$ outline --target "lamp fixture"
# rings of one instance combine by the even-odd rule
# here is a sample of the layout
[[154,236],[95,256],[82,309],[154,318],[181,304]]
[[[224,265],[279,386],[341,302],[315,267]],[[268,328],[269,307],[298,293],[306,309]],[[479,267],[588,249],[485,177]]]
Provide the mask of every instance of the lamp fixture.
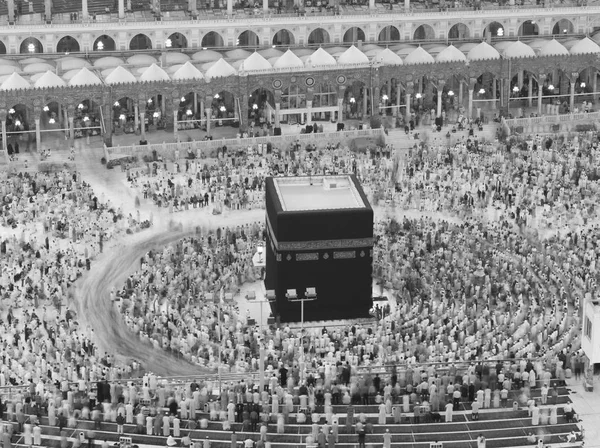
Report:
[[193,113],[191,109],[187,109],[186,114],[187,116],[191,116]]
[[357,100],[353,97],[352,96],[349,100],[350,103],[354,104],[356,101]]
[[554,89],[554,87],[551,83],[548,87],[548,90],[553,91]]
[[153,113],[153,117],[156,118],[160,117],[159,116],[159,111],[158,113],[157,111]]
[[49,124],[55,124],[55,120],[54,118],[50,118],[49,120]]
[[104,48],[104,43],[101,41],[100,40],[97,44],[97,50],[103,50]]
[[486,92],[484,88],[482,88],[477,92],[480,94],[485,94],[485,92]]
[[253,111],[254,110],[257,110],[258,108],[258,106],[255,102],[252,106]]
[[416,93],[415,96],[416,99],[420,99],[422,98],[422,94],[420,93]]
[[514,86],[512,90],[516,93],[520,91],[518,90],[520,90],[518,86]]
[[167,39],[165,42],[165,47],[170,48],[172,47],[172,41],[171,39]]
[[449,91],[448,92],[448,96],[454,96],[454,92],[451,90]]
[[387,101],[389,98],[387,94],[385,94],[382,96],[382,100],[384,101]]
[[115,107],[120,107],[120,105],[119,101],[115,101],[114,106]]
[[46,112],[50,111],[49,110],[49,108],[47,105],[43,107],[43,111]]
[[125,114],[121,114],[119,117],[119,119],[125,121],[126,117]]
[[9,114],[13,114],[15,113],[15,109],[14,108],[10,108],[8,112]]

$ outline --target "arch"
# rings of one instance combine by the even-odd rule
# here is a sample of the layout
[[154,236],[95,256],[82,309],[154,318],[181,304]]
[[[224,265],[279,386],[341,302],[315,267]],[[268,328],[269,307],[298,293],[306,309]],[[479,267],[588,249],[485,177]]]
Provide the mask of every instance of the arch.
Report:
[[313,107],[328,106],[333,106],[337,104],[337,96],[338,90],[334,84],[326,82],[315,84],[313,91]]
[[321,44],[326,44],[331,42],[329,32],[322,28],[316,28],[309,33],[308,40],[308,45]]
[[134,36],[131,40],[129,46],[129,50],[141,50],[152,49],[152,42],[148,36],[142,33],[141,33]]
[[211,31],[204,35],[201,42],[201,47],[206,48],[215,48],[224,46],[224,41],[222,35],[215,31]]
[[198,95],[195,95],[195,92],[189,92],[186,94],[181,96],[178,108],[178,129],[192,129],[199,126],[203,114],[200,110],[200,102],[198,99]]
[[25,104],[19,103],[9,108],[6,116],[6,120],[7,132],[11,133],[16,132],[29,131],[29,112],[28,108]]
[[363,119],[365,112],[368,116],[370,109],[370,94],[369,90],[364,82],[356,80],[345,90],[343,102],[346,118],[353,119]]
[[93,50],[98,51],[116,51],[116,44],[113,38],[107,35],[101,35],[94,41]]
[[278,45],[285,46],[294,45],[294,40],[295,42],[294,36],[292,32],[284,28],[280,30],[273,36],[272,43],[274,45]]
[[236,45],[239,46],[257,48],[260,44],[260,40],[257,34],[250,30],[246,30],[238,36]]
[[363,30],[359,27],[351,27],[344,33],[343,40],[344,43],[349,43],[353,44],[358,42],[359,41],[365,41],[365,34]]
[[518,32],[518,36],[530,36],[539,35],[539,27],[535,20],[525,20],[520,26]]
[[274,94],[271,90],[264,88],[258,88],[251,93],[248,98],[248,119],[252,121],[257,125],[260,126],[273,121],[272,115],[275,108],[275,101]]
[[226,90],[222,90],[214,95],[210,106],[212,110],[212,114],[211,118],[219,120],[228,119],[235,119],[235,98],[234,94]]
[[400,32],[398,28],[391,25],[386,26],[380,31],[378,39],[379,42],[385,42],[400,41]]
[[460,22],[453,25],[449,30],[448,35],[448,39],[459,40],[468,39],[470,36],[470,30],[468,26]]
[[81,138],[89,136],[96,136],[101,134],[101,113],[99,104],[88,98],[79,102],[75,110],[74,121],[75,138]]
[[413,35],[413,39],[416,40],[431,40],[436,38],[435,30],[429,25],[427,24],[421,24],[415,31]]
[[56,53],[61,53],[80,52],[80,44],[76,39],[69,35],[67,35],[60,39],[57,44],[56,49]]
[[136,132],[135,125],[135,105],[138,103],[132,98],[125,96],[114,102],[112,109],[113,128],[116,135],[119,135],[125,133],[132,133]]
[[487,37],[489,34],[491,38],[502,37],[506,35],[506,31],[503,24],[499,23],[501,22],[493,21],[495,22],[492,22],[486,26],[483,32],[483,37]]
[[188,42],[187,37],[177,31],[169,36],[165,42],[165,48],[188,48]]
[[[304,89],[300,86],[296,84],[293,84],[283,89],[281,97],[281,110],[292,110],[306,107],[306,94]],[[287,121],[288,124],[295,124],[299,123],[303,124],[304,120],[304,114],[298,113],[288,113],[283,115],[282,121]]]
[[33,37],[28,37],[24,40],[23,40],[20,46],[20,54],[26,54],[43,53],[43,46],[41,42],[37,38]]
[[67,128],[64,113],[60,113],[64,110],[59,102],[51,100],[43,107],[40,116],[40,128],[43,130],[57,130]]
[[5,44],[1,41],[0,42],[0,54],[5,54],[7,53]]
[[568,19],[563,18],[559,20],[558,20],[554,26],[553,25],[552,33],[553,35],[568,34],[573,34],[575,28],[572,22]]

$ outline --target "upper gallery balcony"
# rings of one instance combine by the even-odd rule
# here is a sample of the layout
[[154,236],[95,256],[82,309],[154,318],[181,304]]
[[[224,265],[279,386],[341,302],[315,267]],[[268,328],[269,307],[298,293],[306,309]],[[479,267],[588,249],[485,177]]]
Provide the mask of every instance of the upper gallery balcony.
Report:
[[215,22],[224,20],[242,23],[268,21],[312,20],[322,20],[328,17],[337,20],[345,18],[379,20],[392,20],[406,18],[449,16],[491,18],[529,11],[537,15],[569,13],[586,14],[600,14],[600,0],[402,0],[190,0],[183,2],[171,0],[7,0],[0,3],[0,25],[30,26],[35,24],[58,25],[89,23],[179,21]]

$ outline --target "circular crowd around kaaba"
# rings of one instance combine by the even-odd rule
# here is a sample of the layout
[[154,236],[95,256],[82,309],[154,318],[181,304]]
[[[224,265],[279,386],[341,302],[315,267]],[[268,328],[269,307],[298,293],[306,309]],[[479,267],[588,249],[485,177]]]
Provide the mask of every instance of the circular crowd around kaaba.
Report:
[[[146,252],[131,269],[125,283],[106,292],[134,338],[198,366],[235,373],[258,372],[260,345],[265,346],[265,378],[286,376],[283,386],[315,387],[320,377],[341,401],[361,396],[363,388],[383,403],[393,395],[392,377],[365,385],[356,372],[366,368],[395,365],[414,369],[417,387],[421,374],[435,376],[435,371],[414,367],[434,363],[471,366],[466,369],[476,375],[475,364],[486,361],[493,365],[495,390],[504,388],[500,376],[519,384],[547,379],[563,380],[568,369],[584,375],[585,365],[580,346],[581,310],[584,298],[597,297],[598,224],[597,207],[599,187],[598,140],[591,132],[568,136],[534,136],[509,143],[480,143],[475,147],[464,139],[450,145],[421,141],[401,153],[390,146],[359,152],[338,143],[307,151],[301,144],[264,154],[235,153],[219,159],[182,158],[132,163],[113,174],[126,183],[137,205],[152,212],[149,219],[141,219],[140,208],[127,210],[93,189],[80,172],[0,172],[0,233],[1,359],[0,386],[23,385],[28,394],[8,398],[11,411],[23,411],[23,402],[48,414],[51,398],[72,389],[85,391],[90,383],[148,376],[152,360],[133,360],[99,347],[95,333],[102,329],[86,327],[76,309],[78,280],[94,274],[95,259],[136,233],[153,231],[153,215],[177,221],[188,210],[235,213],[264,207],[264,183],[266,176],[355,173],[375,210],[373,275],[376,291],[389,300],[375,303],[371,319],[323,328],[317,324],[300,335],[298,328],[249,325],[236,302],[226,303],[205,300],[208,295],[238,294],[243,285],[264,279],[264,269],[253,266],[252,255],[265,239],[265,224],[256,220],[217,228],[199,227],[194,235]],[[58,400],[59,414],[73,417],[73,409]],[[144,388],[132,388],[127,394],[147,394]],[[121,407],[116,403],[104,413],[116,412]],[[445,402],[436,399],[438,410]]]

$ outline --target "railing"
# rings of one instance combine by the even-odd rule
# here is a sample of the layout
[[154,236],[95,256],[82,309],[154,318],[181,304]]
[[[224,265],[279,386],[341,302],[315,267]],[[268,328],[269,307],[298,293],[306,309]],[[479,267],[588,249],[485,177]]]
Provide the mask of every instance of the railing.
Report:
[[135,156],[156,153],[165,158],[172,159],[176,150],[181,151],[181,157],[185,156],[184,152],[189,150],[201,153],[197,156],[207,156],[204,152],[210,152],[225,146],[229,149],[243,147],[241,148],[254,147],[259,144],[271,144],[281,149],[285,149],[292,143],[298,141],[302,143],[314,143],[335,142],[358,137],[375,137],[384,135],[383,129],[367,129],[365,130],[353,130],[322,133],[296,134],[256,137],[213,140],[143,145],[121,146],[104,148],[106,160],[107,162],[120,156]]
[[570,114],[548,115],[533,117],[509,119],[505,119],[506,124],[511,128],[521,126],[526,127],[535,124],[557,124],[567,122],[595,121],[600,119],[600,111],[598,112]]

